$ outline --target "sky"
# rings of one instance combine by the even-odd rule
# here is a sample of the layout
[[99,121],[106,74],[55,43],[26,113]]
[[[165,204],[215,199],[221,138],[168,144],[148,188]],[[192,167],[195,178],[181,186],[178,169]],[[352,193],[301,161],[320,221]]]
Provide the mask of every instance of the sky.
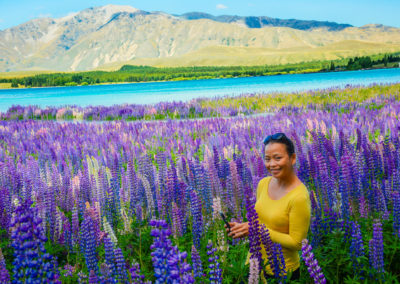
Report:
[[273,18],[290,19],[331,21],[359,26],[372,23],[400,27],[400,0],[272,0],[203,0],[199,1],[181,0],[148,0],[144,1],[126,0],[101,0],[97,1],[89,0],[57,0],[0,0],[0,30],[15,26],[35,18],[42,17],[58,18],[91,7],[101,6],[109,4],[122,5],[128,5],[144,11],[161,11],[171,14],[181,14],[195,11],[208,13],[214,15],[264,16],[268,16]]

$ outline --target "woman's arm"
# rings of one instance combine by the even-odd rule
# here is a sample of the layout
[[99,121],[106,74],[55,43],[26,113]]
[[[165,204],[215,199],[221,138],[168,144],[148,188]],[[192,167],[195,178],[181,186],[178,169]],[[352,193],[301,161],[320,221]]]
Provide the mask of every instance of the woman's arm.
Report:
[[301,241],[308,236],[307,235],[310,223],[311,210],[310,201],[309,197],[305,195],[301,195],[296,198],[293,202],[289,215],[289,234],[282,233],[269,228],[270,237],[273,242],[281,244],[283,248],[284,247],[291,250],[297,250],[297,251],[301,249]]

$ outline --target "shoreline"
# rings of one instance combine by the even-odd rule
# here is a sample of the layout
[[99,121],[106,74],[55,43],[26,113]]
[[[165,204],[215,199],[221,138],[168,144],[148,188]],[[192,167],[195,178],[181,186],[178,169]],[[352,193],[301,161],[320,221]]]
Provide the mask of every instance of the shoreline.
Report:
[[132,84],[166,82],[194,81],[199,80],[213,80],[220,79],[243,78],[256,77],[283,76],[287,75],[306,74],[326,73],[339,72],[357,71],[368,70],[393,69],[400,68],[395,66],[393,67],[367,68],[352,70],[323,70],[306,72],[300,72],[302,71],[290,73],[286,72],[285,73],[281,72],[276,72],[277,74],[266,75],[256,76],[246,76],[224,77],[217,77],[204,79],[204,78],[197,79],[197,78],[190,79],[172,80],[163,80],[151,81],[129,82],[107,82],[95,84],[80,85],[72,86],[51,86],[31,87],[5,88],[0,85],[0,91],[5,90],[33,89],[44,88],[55,88],[78,87],[102,86],[121,84]]

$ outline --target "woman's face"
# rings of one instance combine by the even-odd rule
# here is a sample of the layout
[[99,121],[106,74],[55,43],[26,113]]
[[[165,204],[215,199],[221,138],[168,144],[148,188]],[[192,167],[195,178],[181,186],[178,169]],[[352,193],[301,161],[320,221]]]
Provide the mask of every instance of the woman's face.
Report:
[[275,142],[271,142],[265,146],[265,161],[267,170],[276,178],[280,179],[284,179],[288,177],[293,174],[293,167],[296,161],[296,156],[294,153],[290,158],[285,144]]

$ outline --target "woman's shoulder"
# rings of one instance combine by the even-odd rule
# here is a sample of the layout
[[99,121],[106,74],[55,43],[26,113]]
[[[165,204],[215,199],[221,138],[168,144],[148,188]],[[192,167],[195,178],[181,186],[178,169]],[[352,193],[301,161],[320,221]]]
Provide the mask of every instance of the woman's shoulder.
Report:
[[301,202],[308,201],[309,203],[310,199],[310,195],[309,191],[304,183],[302,183],[298,186],[297,186],[295,194],[293,194],[292,199],[294,201]]
[[267,186],[269,182],[269,181],[271,178],[271,176],[269,176],[262,178],[259,182],[257,188],[257,195],[256,197],[258,201],[259,197],[263,191]]

